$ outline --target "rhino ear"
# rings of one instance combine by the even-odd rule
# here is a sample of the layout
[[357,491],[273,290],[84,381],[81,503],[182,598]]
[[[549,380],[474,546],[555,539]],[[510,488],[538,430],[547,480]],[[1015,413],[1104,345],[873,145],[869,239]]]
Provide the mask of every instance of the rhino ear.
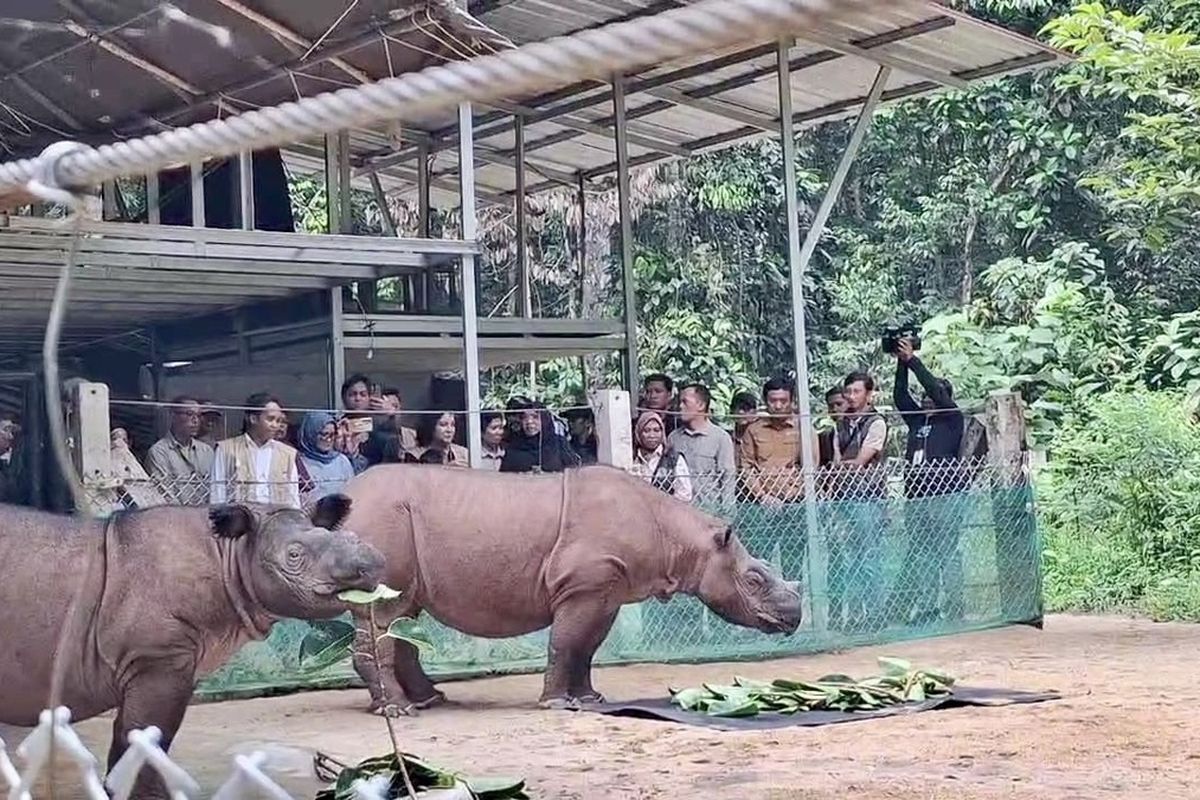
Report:
[[253,511],[242,505],[222,505],[210,509],[209,518],[213,534],[216,538],[235,539],[254,532],[257,528],[257,519]]
[[344,494],[330,494],[321,498],[313,509],[310,517],[314,526],[332,531],[337,529],[345,520],[351,510],[352,500]]
[[725,528],[717,533],[714,538],[716,545],[719,550],[724,550],[730,545],[733,535],[733,530],[732,526],[726,526]]

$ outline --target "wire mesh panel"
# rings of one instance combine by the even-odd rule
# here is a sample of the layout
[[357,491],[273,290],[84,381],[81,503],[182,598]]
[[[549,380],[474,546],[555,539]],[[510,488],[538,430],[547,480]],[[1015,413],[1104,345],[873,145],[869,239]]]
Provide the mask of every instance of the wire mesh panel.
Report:
[[[793,635],[770,635],[726,623],[692,596],[625,606],[596,658],[599,663],[706,661],[753,659],[916,638],[1039,620],[1042,615],[1038,534],[1025,464],[1001,466],[985,461],[951,461],[914,467],[894,457],[865,468],[819,470],[808,482],[798,469],[755,473],[752,494],[744,472],[739,478],[736,503],[704,489],[724,483],[712,475],[694,475],[694,504],[729,518],[748,551],[772,564],[785,578],[801,582],[806,619]],[[301,642],[310,628],[306,622],[290,620],[276,624],[267,640],[248,645],[219,671],[203,680],[198,693],[211,697],[246,696],[287,688],[335,686],[355,680],[348,662],[314,672],[300,662]],[[548,631],[509,639],[483,640],[462,634],[424,619],[435,645],[422,659],[432,675],[470,675],[531,670],[544,665]],[[114,507],[172,502],[201,502],[212,494],[202,481],[149,478],[125,481],[121,492],[105,494]],[[239,485],[221,493],[233,499],[256,499],[290,491],[286,486]],[[338,487],[312,487],[298,494],[305,506]],[[816,492],[811,510],[805,502],[806,483]]]

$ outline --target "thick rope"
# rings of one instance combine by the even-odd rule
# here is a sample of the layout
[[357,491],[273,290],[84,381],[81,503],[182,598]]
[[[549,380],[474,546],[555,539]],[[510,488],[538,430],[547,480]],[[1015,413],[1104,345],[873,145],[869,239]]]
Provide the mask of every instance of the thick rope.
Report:
[[[528,45],[491,55],[434,67],[375,83],[339,91],[64,156],[56,162],[57,184],[81,188],[123,176],[144,173],[203,158],[226,157],[242,151],[282,145],[334,131],[408,118],[470,102],[487,102],[515,96],[526,96],[586,78],[603,78],[692,53],[710,52],[750,40],[778,39],[827,21],[869,18],[877,8],[902,4],[907,0],[703,0],[687,7]],[[0,192],[23,186],[38,173],[38,159],[26,159],[0,165]]]

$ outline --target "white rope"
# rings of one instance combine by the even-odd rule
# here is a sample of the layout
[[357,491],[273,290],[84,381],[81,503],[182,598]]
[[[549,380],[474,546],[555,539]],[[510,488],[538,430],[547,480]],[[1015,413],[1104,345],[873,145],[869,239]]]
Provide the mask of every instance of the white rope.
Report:
[[[412,117],[468,102],[484,102],[536,93],[585,78],[601,78],[689,54],[708,52],[753,39],[776,39],[814,26],[819,21],[868,17],[874,9],[903,0],[701,0],[694,5],[469,60],[442,65],[363,86],[336,91],[277,106],[63,156],[55,167],[58,185],[80,187],[209,157],[226,157],[245,150],[281,145],[335,131]],[[0,164],[0,193],[22,187],[39,174],[38,158]]]

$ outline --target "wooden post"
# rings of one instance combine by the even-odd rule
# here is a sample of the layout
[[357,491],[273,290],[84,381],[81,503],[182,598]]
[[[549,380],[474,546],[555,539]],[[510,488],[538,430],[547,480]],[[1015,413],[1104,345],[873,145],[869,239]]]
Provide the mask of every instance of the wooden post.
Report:
[[1004,622],[1027,624],[1042,628],[1044,613],[1042,590],[1041,548],[1037,528],[1027,460],[1026,424],[1023,399],[1015,392],[999,391],[989,395],[985,412],[991,476],[991,508],[994,528],[996,571],[1001,614]]
[[633,464],[632,417],[630,393],[622,390],[603,390],[596,393],[594,403],[594,413],[598,446],[598,462],[626,470],[631,469]]

